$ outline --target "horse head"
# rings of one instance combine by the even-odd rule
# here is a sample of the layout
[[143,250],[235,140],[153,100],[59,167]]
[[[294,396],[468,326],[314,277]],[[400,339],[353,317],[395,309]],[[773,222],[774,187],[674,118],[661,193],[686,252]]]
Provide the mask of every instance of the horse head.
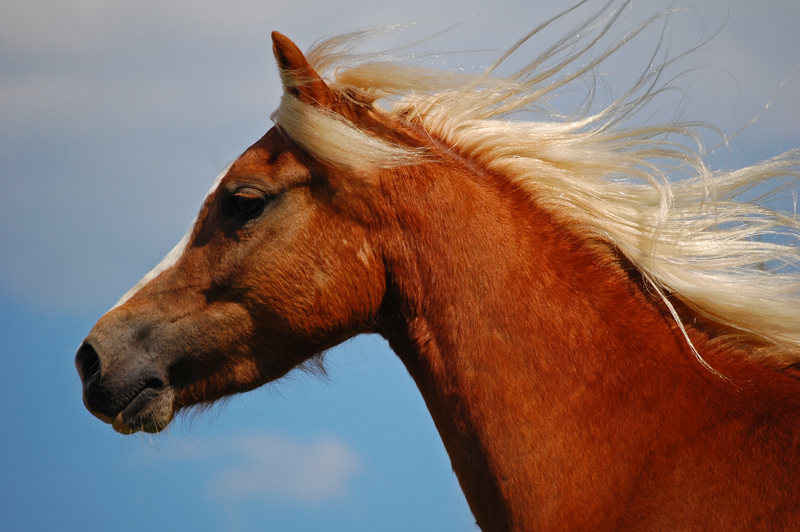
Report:
[[[373,231],[367,229],[377,223],[371,203],[376,192],[376,169],[352,164],[325,164],[295,143],[282,126],[277,124],[222,173],[206,198],[197,219],[181,243],[167,257],[96,324],[77,352],[76,365],[82,381],[85,407],[121,433],[162,431],[180,409],[253,389],[278,378],[315,355],[356,334],[373,329],[385,291],[385,270]],[[349,120],[368,125],[376,142],[391,129],[367,101],[354,94],[343,95],[331,90],[292,42],[276,32],[272,37],[285,91],[282,108],[286,121],[303,122],[303,117],[291,116],[291,108],[343,124]],[[402,141],[403,133],[392,131],[394,142]]]

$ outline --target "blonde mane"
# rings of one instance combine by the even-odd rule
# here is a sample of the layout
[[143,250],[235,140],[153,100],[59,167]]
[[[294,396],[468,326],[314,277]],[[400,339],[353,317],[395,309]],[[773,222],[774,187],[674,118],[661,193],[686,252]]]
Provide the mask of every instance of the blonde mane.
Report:
[[[516,72],[505,77],[493,74],[513,52],[560,16],[548,20],[518,42],[482,75],[446,72],[380,54],[357,54],[354,49],[373,34],[360,31],[320,41],[307,55],[312,65],[340,95],[356,93],[387,113],[421,126],[431,135],[528,189],[540,205],[580,223],[588,232],[612,244],[634,264],[682,324],[670,301],[674,296],[704,317],[731,328],[728,337],[761,345],[752,351],[787,364],[800,361],[800,249],[797,245],[800,225],[795,216],[761,206],[769,197],[754,203],[735,200],[764,181],[779,177],[784,183],[773,193],[791,192],[800,177],[800,150],[794,150],[759,164],[733,171],[713,171],[707,167],[698,124],[675,119],[658,124],[635,125],[631,119],[666,88],[659,78],[674,58],[650,65],[629,90],[598,111],[592,100],[598,81],[597,67],[634,37],[670,14],[662,13],[644,21],[599,53],[596,45],[614,26],[627,1],[617,8],[600,10]],[[428,153],[379,139],[339,116],[304,104],[287,92],[273,118],[296,141],[321,161],[357,171],[363,166],[393,167],[424,162]],[[552,110],[550,103],[579,81],[590,96],[567,115]]]

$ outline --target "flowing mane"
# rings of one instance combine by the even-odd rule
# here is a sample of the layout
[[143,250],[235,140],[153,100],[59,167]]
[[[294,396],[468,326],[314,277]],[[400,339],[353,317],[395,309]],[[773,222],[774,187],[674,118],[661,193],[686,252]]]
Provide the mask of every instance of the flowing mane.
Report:
[[[713,171],[708,167],[699,124],[677,119],[658,124],[635,125],[633,120],[648,103],[669,88],[660,82],[664,70],[675,58],[652,62],[629,90],[600,110],[594,109],[591,95],[567,115],[553,111],[549,104],[576,83],[597,87],[598,70],[607,58],[645,29],[670,16],[665,12],[643,22],[600,52],[597,43],[608,35],[627,3],[609,13],[601,10],[512,75],[495,76],[498,67],[523,44],[566,12],[542,24],[512,47],[481,75],[442,71],[389,55],[357,53],[356,47],[373,36],[373,32],[355,32],[322,40],[307,53],[308,61],[336,93],[350,100],[374,106],[389,117],[422,127],[432,139],[523,186],[534,201],[575,226],[582,234],[611,244],[634,265],[681,325],[676,299],[719,326],[723,340],[749,344],[749,353],[784,363],[800,361],[800,250],[797,246],[800,224],[795,215],[778,212],[763,206],[768,196],[753,204],[736,199],[768,179],[781,178],[784,184],[770,195],[790,192],[800,176],[800,150],[794,150],[756,165],[732,171]],[[369,167],[394,167],[426,161],[428,152],[382,139],[335,113],[301,101],[287,91],[272,119],[312,156],[329,165],[356,169]],[[284,77],[284,83],[298,83],[297,78]]]

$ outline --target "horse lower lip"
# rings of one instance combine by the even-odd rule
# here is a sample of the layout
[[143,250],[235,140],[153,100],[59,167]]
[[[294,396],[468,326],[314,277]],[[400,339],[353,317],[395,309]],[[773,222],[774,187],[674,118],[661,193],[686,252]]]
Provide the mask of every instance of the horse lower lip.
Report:
[[162,387],[156,388],[149,387],[144,389],[118,414],[114,418],[111,422],[113,429],[122,434],[130,434],[140,431],[151,433],[159,432],[167,426],[173,415],[172,407],[171,394],[169,390]]
[[129,422],[133,420],[133,418],[139,417],[143,411],[147,409],[148,405],[158,396],[158,390],[151,388],[144,388],[124,407],[117,417],[128,421]]
[[126,425],[122,418],[122,412],[113,419],[111,423],[114,430],[119,433],[129,435],[127,434],[132,434],[137,431]]

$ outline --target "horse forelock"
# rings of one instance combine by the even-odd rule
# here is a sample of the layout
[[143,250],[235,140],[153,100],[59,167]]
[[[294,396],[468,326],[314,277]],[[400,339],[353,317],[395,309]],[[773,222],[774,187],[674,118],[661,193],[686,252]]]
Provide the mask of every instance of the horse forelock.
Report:
[[360,128],[354,123],[334,112],[324,108],[304,103],[287,91],[282,97],[280,107],[273,113],[272,118],[289,136],[315,159],[329,166],[345,168],[389,168],[417,164],[423,154],[420,149],[409,147],[380,138]]
[[[775,212],[758,205],[734,201],[737,195],[768,179],[781,175],[786,181],[800,179],[800,149],[756,165],[731,172],[713,172],[706,165],[697,124],[674,120],[655,125],[633,126],[629,120],[665,88],[652,86],[671,59],[649,68],[622,97],[592,114],[585,107],[566,117],[543,107],[575,80],[596,80],[596,70],[604,60],[643,30],[669,15],[663,14],[637,26],[604,51],[594,52],[600,34],[616,21],[616,11],[605,18],[597,15],[518,71],[505,78],[491,75],[497,64],[481,75],[438,71],[378,54],[354,54],[352,49],[370,35],[364,32],[332,37],[315,46],[307,56],[312,65],[343,98],[355,93],[385,116],[410,123],[529,190],[540,206],[574,221],[620,250],[662,297],[679,324],[680,319],[668,300],[673,295],[703,316],[731,328],[736,335],[770,346],[759,351],[790,362],[800,358],[800,296],[800,251],[795,244],[800,238],[800,225],[794,216]],[[287,92],[272,118],[289,136],[315,158],[328,165],[346,168],[389,168],[424,163],[425,150],[380,137],[331,110],[302,102]],[[546,115],[542,121],[508,120],[509,115],[529,112]],[[773,271],[765,271],[764,264],[776,265]],[[509,51],[515,51],[534,31]]]

